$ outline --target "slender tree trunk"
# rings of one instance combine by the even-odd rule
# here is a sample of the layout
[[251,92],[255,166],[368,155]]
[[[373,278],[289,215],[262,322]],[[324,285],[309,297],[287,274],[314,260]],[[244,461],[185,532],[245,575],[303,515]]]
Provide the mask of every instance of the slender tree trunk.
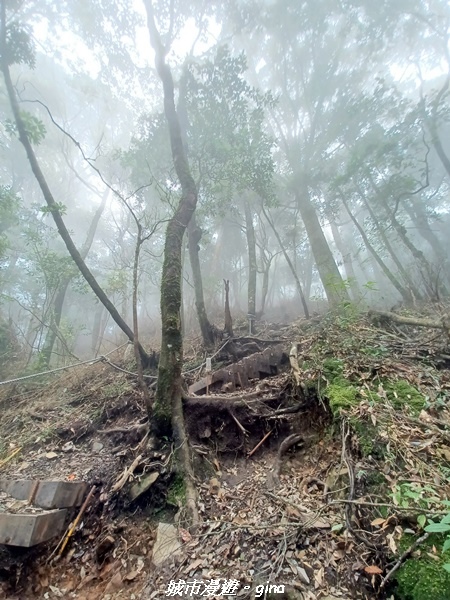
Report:
[[153,6],[151,0],[144,0],[147,16],[147,22],[151,44],[155,51],[156,69],[163,85],[164,99],[164,109],[169,131],[174,167],[181,186],[181,198],[173,217],[169,220],[166,232],[161,287],[161,302],[162,336],[157,388],[152,423],[159,433],[173,434],[177,449],[178,467],[183,477],[186,489],[186,502],[190,520],[194,528],[198,525],[197,497],[182,404],[182,379],[183,345],[180,320],[182,271],[182,246],[184,233],[195,211],[197,203],[197,188],[191,174],[182,139],[180,126],[174,99],[174,85],[171,71],[165,61],[165,52],[155,21]]
[[139,263],[140,252],[144,240],[142,226],[139,221],[135,219],[137,227],[137,236],[134,256],[132,286],[133,284],[132,301],[133,329],[134,336],[133,345],[139,386],[143,394],[145,404],[149,422],[150,424],[152,413],[151,399],[148,387],[144,378],[144,368],[139,349],[139,328],[138,311]]
[[209,321],[206,311],[203,288],[202,276],[199,255],[199,244],[202,234],[202,230],[197,225],[194,213],[187,227],[188,233],[188,242],[190,262],[193,278],[196,310],[202,336],[204,347],[209,348],[214,345],[214,336],[213,329]]
[[258,311],[258,315],[263,316],[265,311],[266,306],[266,302],[269,288],[269,276],[273,257],[268,258],[265,254],[263,248],[260,248],[260,255],[261,263],[263,267],[263,278],[261,290],[261,302],[260,311]]
[[[200,247],[199,245],[202,235],[202,229],[197,225],[195,212],[188,224],[188,240],[189,256],[193,278],[196,311],[205,349],[214,346],[214,332],[207,315],[205,303],[201,268],[199,256]],[[178,103],[178,117],[183,145],[186,153],[187,151],[187,133],[189,125],[189,121],[185,102],[186,90],[186,76],[183,74],[180,81]]]
[[229,299],[229,280],[224,280],[225,302],[225,316],[224,331],[228,334],[230,338],[233,337],[233,326],[231,313]]
[[[41,364],[46,367],[49,366],[55,342],[58,336],[63,310],[64,303],[67,291],[71,281],[72,281],[72,276],[62,279],[54,301],[50,327],[46,337],[44,347],[41,353]],[[103,213],[109,194],[109,189],[106,189],[102,197],[102,201],[95,213],[87,234],[86,239],[80,251],[81,258],[85,260],[93,243],[98,224]]]
[[269,215],[267,213],[263,206],[262,210],[265,217],[274,233],[284,257],[291,271],[302,305],[305,318],[309,320],[310,316],[309,311],[305,295],[297,273],[293,263],[289,256],[280,236],[278,231]]
[[424,205],[420,200],[405,202],[404,207],[405,212],[408,214],[417,231],[427,242],[434,253],[438,262],[442,262],[447,258],[445,250],[440,240],[431,227],[425,209]]
[[[61,237],[66,245],[68,251],[87,283],[108,311],[115,322],[131,341],[133,341],[133,332],[121,316],[98,283],[82,258],[72,239],[59,210],[58,205],[53,196],[39,164],[31,144],[21,115],[19,106],[13,86],[7,61],[7,49],[5,15],[5,4],[3,0],[2,5],[1,44],[1,66],[8,96],[20,140],[25,150],[32,170]],[[140,352],[143,359],[146,363],[149,358],[144,349],[140,345]]]
[[91,338],[91,349],[93,356],[96,356],[97,350],[97,346],[100,335],[102,320],[102,316],[104,308],[103,305],[100,304],[94,313],[93,325],[92,329]]
[[432,135],[432,144],[440,160],[446,171],[448,176],[450,177],[450,160],[446,153],[444,149],[436,127],[434,124],[432,125],[429,124],[430,131]]
[[350,302],[349,295],[326,239],[307,189],[297,194],[297,201],[299,209],[308,237],[312,250],[318,271],[329,303],[331,307],[336,307],[342,302]]
[[353,298],[354,301],[358,301],[361,297],[361,293],[356,276],[354,271],[352,258],[350,248],[347,248],[343,241],[339,228],[332,217],[330,223],[332,233],[336,246],[342,257],[347,280],[349,283]]
[[253,220],[253,213],[247,200],[245,200],[244,205],[246,229],[246,233],[248,254],[248,307],[249,333],[254,333],[254,321],[256,317],[256,298],[257,276],[256,242]]
[[410,304],[415,299],[410,292],[403,287],[393,273],[389,269],[370,242],[364,230],[361,226],[351,210],[350,209],[346,200],[343,194],[340,195],[344,206],[352,221],[360,234],[367,249],[376,261],[385,275],[394,287],[399,293],[406,304]]
[[[368,211],[371,218],[379,234],[380,238],[389,254],[403,280],[409,289],[411,290],[415,287],[413,281],[404,267],[388,238],[385,229],[376,216],[370,205],[365,198],[363,191],[360,189],[360,195],[363,202]],[[416,288],[416,299],[420,296],[419,292]]]
[[408,237],[406,228],[399,222],[394,213],[390,208],[383,195],[379,192],[378,187],[372,177],[369,174],[369,180],[373,189],[376,194],[378,199],[383,206],[386,212],[389,221],[403,243],[404,245],[410,252],[419,265],[424,269],[426,274],[430,274],[430,266],[422,251],[415,246]]

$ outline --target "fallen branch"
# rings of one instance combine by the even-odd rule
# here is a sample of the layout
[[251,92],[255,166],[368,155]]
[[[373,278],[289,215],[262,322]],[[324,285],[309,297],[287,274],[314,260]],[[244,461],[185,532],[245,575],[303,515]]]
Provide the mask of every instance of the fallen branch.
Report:
[[380,590],[384,588],[387,582],[391,579],[393,574],[397,571],[409,555],[423,542],[429,537],[430,533],[425,533],[420,537],[403,553],[395,564],[392,568],[386,575],[383,579],[380,585]]
[[73,534],[85,511],[97,487],[93,485],[90,491],[82,505],[77,516],[71,525],[70,524],[65,533],[61,539],[48,558],[47,564],[59,549],[58,558],[60,558],[70,538]]
[[420,319],[401,316],[391,312],[370,310],[367,314],[371,320],[380,322],[389,321],[399,324],[438,329],[441,329],[449,333],[450,328],[449,315],[445,316],[439,321],[434,321],[427,319]]
[[248,453],[247,457],[250,458],[259,448],[271,434],[273,430],[270,430],[255,447]]
[[22,448],[20,447],[16,449],[9,455],[9,456],[1,461],[0,462],[0,468],[1,468],[6,464],[15,456],[20,452]]
[[126,468],[124,472],[111,489],[111,493],[114,493],[118,491],[123,488],[126,483],[128,479],[133,473],[139,464],[142,459],[142,455],[140,454],[135,458],[130,467]]
[[248,432],[239,421],[232,411],[233,410],[229,410],[229,413],[233,420],[234,420],[238,427],[244,435],[248,435]]

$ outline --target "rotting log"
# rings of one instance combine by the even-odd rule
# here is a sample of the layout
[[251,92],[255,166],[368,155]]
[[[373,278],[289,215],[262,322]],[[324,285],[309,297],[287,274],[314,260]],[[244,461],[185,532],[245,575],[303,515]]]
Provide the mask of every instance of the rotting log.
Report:
[[424,319],[409,317],[405,317],[391,312],[371,310],[367,313],[370,319],[375,322],[388,322],[390,321],[398,324],[437,329],[442,329],[448,334],[450,334],[450,314],[443,315],[440,320],[435,321],[428,319]]

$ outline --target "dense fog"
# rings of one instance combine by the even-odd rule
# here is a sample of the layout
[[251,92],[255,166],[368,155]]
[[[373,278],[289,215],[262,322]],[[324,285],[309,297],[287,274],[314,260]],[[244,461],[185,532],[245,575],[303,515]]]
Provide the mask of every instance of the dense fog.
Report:
[[[157,346],[161,335],[160,294],[167,225],[183,196],[162,88],[150,36],[153,16],[166,62],[173,76],[177,126],[196,196],[196,207],[182,242],[182,325],[185,336],[200,335],[199,319],[221,330],[224,326],[225,289],[229,288],[229,308],[234,321],[285,323],[332,309],[388,308],[442,300],[449,294],[450,208],[450,54],[449,43],[450,6],[443,0],[316,0],[142,1],[2,0],[1,30],[0,229],[0,360],[9,367],[3,374],[24,373],[92,357],[114,348],[130,338],[112,315],[111,306],[145,346]],[[105,296],[98,297],[61,235],[62,222],[78,255]]]

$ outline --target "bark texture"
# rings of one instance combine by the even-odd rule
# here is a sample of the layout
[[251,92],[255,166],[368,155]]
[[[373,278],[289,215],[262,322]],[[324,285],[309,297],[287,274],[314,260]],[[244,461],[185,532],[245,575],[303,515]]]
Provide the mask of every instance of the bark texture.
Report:
[[305,189],[297,195],[297,201],[300,213],[309,239],[316,264],[328,301],[331,307],[336,307],[342,302],[350,302],[349,295],[326,239],[318,218],[315,208],[309,196],[308,190]]
[[173,434],[177,448],[178,468],[184,480],[186,491],[186,502],[191,524],[195,528],[198,522],[198,513],[196,503],[197,496],[194,484],[194,477],[184,419],[182,400],[182,377],[183,347],[181,324],[182,247],[184,234],[196,208],[197,200],[197,188],[191,173],[183,144],[180,125],[175,105],[172,73],[165,61],[165,51],[155,21],[152,1],[145,0],[145,4],[150,41],[156,56],[156,69],[163,85],[165,114],[169,129],[172,156],[175,170],[181,186],[181,198],[173,217],[169,220],[166,232],[161,287],[162,336],[156,397],[154,407],[154,424],[158,433]]

